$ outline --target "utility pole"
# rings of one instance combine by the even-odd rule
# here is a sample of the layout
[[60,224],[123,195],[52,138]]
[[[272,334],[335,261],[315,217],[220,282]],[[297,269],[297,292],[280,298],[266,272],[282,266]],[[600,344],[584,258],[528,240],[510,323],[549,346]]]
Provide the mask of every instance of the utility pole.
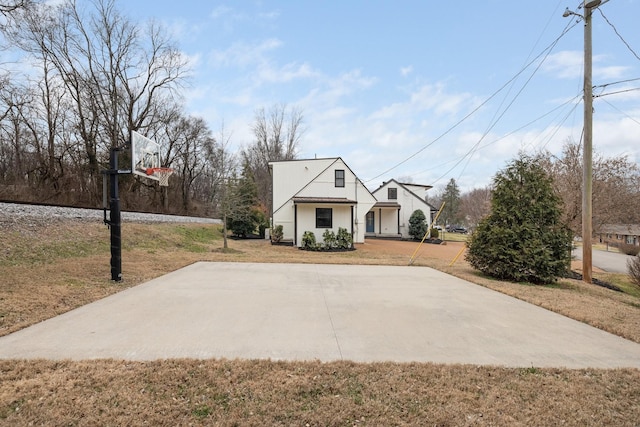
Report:
[[592,61],[592,9],[598,6],[601,2],[601,0],[584,1],[584,86],[583,90],[584,116],[584,136],[583,161],[582,218],[583,262],[583,281],[591,285],[592,282],[592,180],[593,176],[592,171],[593,106]]
[[567,9],[562,16],[566,17],[574,15],[584,20],[584,74],[583,93],[584,115],[583,133],[584,135],[583,158],[582,208],[582,230],[583,252],[582,261],[583,281],[592,284],[592,236],[593,232],[592,221],[592,188],[593,174],[592,170],[593,108],[592,58],[592,10],[609,0],[585,0],[583,4],[584,8],[584,16]]

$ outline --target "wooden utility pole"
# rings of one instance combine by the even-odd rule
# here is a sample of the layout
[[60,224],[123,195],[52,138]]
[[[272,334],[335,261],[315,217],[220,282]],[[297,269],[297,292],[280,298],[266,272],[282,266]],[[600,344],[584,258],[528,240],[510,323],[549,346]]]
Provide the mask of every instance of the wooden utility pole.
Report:
[[598,6],[601,2],[601,0],[584,1],[584,89],[583,87],[584,118],[583,175],[582,202],[582,229],[583,251],[583,281],[590,284],[592,283],[592,236],[593,232],[592,225],[592,149],[593,127],[593,95],[592,72],[592,29],[591,25],[592,17],[592,9]]

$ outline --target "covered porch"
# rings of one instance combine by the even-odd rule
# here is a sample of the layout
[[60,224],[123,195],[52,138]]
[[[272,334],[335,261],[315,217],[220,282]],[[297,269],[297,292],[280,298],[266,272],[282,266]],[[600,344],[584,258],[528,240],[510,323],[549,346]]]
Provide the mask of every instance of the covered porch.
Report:
[[378,238],[401,239],[402,235],[400,231],[400,213],[401,205],[395,202],[377,202],[366,215],[366,227],[365,238]]

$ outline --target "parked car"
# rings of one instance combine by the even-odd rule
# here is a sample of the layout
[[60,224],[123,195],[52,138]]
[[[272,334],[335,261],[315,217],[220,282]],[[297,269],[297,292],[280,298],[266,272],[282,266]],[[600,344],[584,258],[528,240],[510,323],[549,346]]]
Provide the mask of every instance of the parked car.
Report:
[[460,233],[465,234],[469,231],[463,226],[457,225],[449,225],[451,226],[447,226],[447,231],[455,233]]

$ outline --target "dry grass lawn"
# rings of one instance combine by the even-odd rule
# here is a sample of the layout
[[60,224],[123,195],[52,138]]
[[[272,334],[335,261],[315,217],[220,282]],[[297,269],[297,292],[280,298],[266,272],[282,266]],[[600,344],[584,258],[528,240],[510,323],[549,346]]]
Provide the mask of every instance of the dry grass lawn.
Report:
[[[483,367],[453,365],[380,363],[376,364],[209,360],[171,360],[141,363],[118,361],[57,362],[8,360],[0,362],[0,425],[464,425],[637,425],[640,418],[640,371],[632,369],[608,370],[583,370]],[[109,231],[101,224],[78,221],[28,222],[0,222],[0,271],[0,336],[198,261],[336,263],[407,265],[418,244],[410,242],[371,240],[349,253],[313,253],[259,241],[229,241],[229,249],[223,249],[219,232],[215,226],[129,223],[123,225],[123,283],[109,281]],[[640,343],[640,298],[565,279],[554,285],[544,287],[495,281],[476,274],[461,257],[452,267],[448,265],[463,247],[463,243],[451,242],[446,245],[423,245],[413,265],[432,267],[547,308]]]

